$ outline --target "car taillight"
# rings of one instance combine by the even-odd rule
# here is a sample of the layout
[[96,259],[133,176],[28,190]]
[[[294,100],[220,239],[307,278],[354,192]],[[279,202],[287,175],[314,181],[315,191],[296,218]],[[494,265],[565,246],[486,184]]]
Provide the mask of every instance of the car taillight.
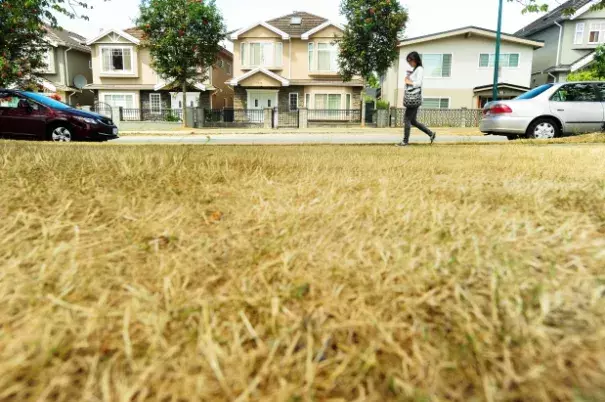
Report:
[[486,109],[485,108],[484,114],[488,114],[493,115],[503,114],[512,113],[512,109],[507,105],[503,104],[495,104]]

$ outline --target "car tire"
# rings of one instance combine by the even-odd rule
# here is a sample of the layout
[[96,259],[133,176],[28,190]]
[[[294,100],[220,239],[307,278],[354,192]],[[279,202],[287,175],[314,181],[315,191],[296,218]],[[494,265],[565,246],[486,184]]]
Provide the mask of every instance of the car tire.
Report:
[[57,124],[59,125],[54,125],[50,127],[48,131],[47,138],[49,141],[58,142],[73,142],[73,135],[71,127],[65,124]]
[[508,135],[506,136],[509,141],[519,140],[518,139],[520,138],[519,135]]
[[560,134],[560,129],[558,123],[554,120],[550,118],[539,118],[532,122],[529,126],[526,133],[527,138],[534,139],[552,139],[558,137]]

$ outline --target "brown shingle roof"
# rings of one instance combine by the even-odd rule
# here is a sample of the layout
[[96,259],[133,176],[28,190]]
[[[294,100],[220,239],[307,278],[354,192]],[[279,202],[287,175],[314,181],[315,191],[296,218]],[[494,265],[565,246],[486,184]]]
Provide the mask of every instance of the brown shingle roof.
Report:
[[51,26],[46,26],[45,29],[47,32],[47,36],[54,41],[63,46],[70,47],[84,52],[91,53],[90,47],[86,46],[86,38],[74,32],[63,29],[55,28],[49,27]]
[[[327,21],[327,19],[305,12],[293,12],[293,13],[267,21],[267,23],[277,28],[293,37],[299,37],[306,32],[322,24]],[[297,25],[291,24],[291,19],[296,16],[301,18],[302,20],[301,24]]]
[[136,38],[137,39],[142,40],[144,35],[144,32],[140,29],[133,27],[134,28],[129,28],[124,30],[124,32]]

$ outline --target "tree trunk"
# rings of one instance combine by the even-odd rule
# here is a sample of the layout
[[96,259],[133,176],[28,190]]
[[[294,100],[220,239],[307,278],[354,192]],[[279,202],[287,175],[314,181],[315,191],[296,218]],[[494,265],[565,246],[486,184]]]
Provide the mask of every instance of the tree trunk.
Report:
[[186,99],[187,89],[187,84],[185,80],[182,85],[183,106],[183,127],[187,127],[187,107]]
[[365,92],[365,87],[363,87],[361,91],[361,96],[360,94],[361,102],[361,127],[364,128],[365,126],[365,115],[366,111]]

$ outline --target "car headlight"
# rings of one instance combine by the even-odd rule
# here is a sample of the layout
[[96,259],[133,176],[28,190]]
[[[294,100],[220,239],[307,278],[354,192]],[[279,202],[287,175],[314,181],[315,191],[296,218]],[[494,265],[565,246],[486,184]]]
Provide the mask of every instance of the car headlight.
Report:
[[91,124],[96,124],[98,123],[96,119],[84,117],[78,116],[74,116],[75,119],[81,122]]

